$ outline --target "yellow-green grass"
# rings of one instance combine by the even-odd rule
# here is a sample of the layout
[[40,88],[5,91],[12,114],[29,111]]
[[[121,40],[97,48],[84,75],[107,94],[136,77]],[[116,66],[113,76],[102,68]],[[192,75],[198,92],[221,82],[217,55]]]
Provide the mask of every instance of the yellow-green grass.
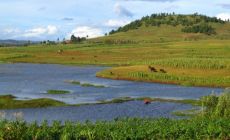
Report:
[[137,66],[128,66],[118,67],[110,69],[105,70],[97,73],[98,78],[99,77],[115,79],[126,80],[142,81],[149,82],[155,82],[173,84],[178,84],[188,86],[200,86],[219,87],[230,87],[230,74],[229,69],[201,69],[191,68],[187,69],[181,68],[157,66],[157,65],[151,66],[156,69],[156,73],[150,70],[148,65],[139,65]]
[[25,108],[39,108],[43,107],[58,106],[65,106],[66,104],[62,102],[50,99],[44,98],[39,99],[25,100],[15,100],[15,97],[11,95],[4,95],[0,96],[0,109],[8,109]]
[[[224,61],[224,65],[225,64],[229,66],[230,58],[230,40],[205,40],[201,41],[182,42],[158,43],[144,43],[138,44],[116,45],[108,45],[104,44],[100,45],[93,44],[93,45],[84,44],[76,45],[62,45],[41,47],[40,45],[28,47],[12,48],[0,48],[0,61],[11,62],[41,63],[69,64],[81,64],[112,65],[127,65],[146,64],[165,61],[167,62],[172,59],[178,60],[189,59],[190,62],[192,59],[203,60],[203,63],[212,61],[213,60],[220,62]],[[59,55],[58,50],[63,48],[63,53]]]

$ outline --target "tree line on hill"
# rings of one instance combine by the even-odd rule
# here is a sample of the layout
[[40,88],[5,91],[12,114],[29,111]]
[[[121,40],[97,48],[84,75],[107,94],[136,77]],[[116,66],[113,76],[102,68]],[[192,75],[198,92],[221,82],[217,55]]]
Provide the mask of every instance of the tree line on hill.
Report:
[[140,20],[136,20],[122,27],[120,27],[116,30],[111,30],[113,31],[109,32],[110,35],[115,33],[122,32],[126,32],[130,30],[137,29],[143,25],[147,27],[152,26],[156,26],[158,27],[164,24],[165,25],[177,26],[180,25],[185,26],[182,28],[182,32],[191,33],[204,33],[209,35],[215,33],[215,29],[208,23],[219,23],[223,24],[226,23],[226,22],[222,20],[215,17],[210,17],[203,15],[197,14],[197,13],[189,15],[185,15],[172,13],[173,14],[167,13],[162,13],[158,14],[153,14],[149,16],[142,17],[142,19]]
[[64,37],[62,41],[61,42],[59,38],[58,37],[57,41],[51,41],[49,40],[41,41],[40,44],[51,45],[60,44],[58,43],[65,44],[73,44],[80,43],[86,40],[89,36],[88,35],[85,37],[78,37],[80,36],[76,37],[75,35],[71,35],[70,40],[66,40]]

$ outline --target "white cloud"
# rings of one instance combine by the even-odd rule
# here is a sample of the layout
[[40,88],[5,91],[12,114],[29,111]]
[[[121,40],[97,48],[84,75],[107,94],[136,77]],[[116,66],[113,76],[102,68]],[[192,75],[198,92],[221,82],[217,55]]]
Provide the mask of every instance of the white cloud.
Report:
[[55,26],[50,25],[48,26],[47,27],[47,33],[50,35],[56,34],[58,31],[57,27]]
[[110,19],[112,20],[108,20],[105,24],[106,26],[111,27],[120,27],[130,23],[132,21],[126,20],[122,20]]
[[21,31],[19,29],[15,28],[5,28],[3,31],[4,33],[9,34],[19,33]]
[[230,13],[221,13],[216,16],[216,17],[220,19],[225,20],[225,21],[229,19],[230,21]]
[[89,38],[93,38],[98,37],[103,35],[101,30],[100,29],[87,26],[79,26],[72,30],[72,32],[68,34],[67,38],[70,38],[71,35],[75,35],[77,37],[84,37],[89,36]]
[[115,13],[121,16],[132,17],[133,17],[133,13],[124,7],[117,3],[116,3],[114,7],[114,9]]
[[58,31],[57,27],[52,25],[48,25],[47,27],[40,27],[27,30],[25,32],[23,35],[25,37],[38,37],[42,35],[53,35],[57,33]]

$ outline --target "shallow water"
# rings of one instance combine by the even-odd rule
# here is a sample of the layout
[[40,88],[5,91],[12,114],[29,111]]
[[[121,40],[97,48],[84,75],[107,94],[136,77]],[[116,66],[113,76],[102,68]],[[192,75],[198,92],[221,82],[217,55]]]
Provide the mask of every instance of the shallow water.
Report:
[[[108,67],[90,66],[85,67],[75,66],[54,65],[48,64],[0,64],[0,95],[11,94],[15,96],[19,99],[49,98],[65,102],[70,104],[95,103],[104,100],[110,100],[121,97],[131,97],[135,98],[140,97],[167,98],[165,99],[197,99],[205,95],[209,95],[212,91],[219,93],[224,89],[215,88],[193,87],[185,87],[176,85],[172,85],[126,81],[124,81],[96,78],[95,73]],[[21,116],[28,122],[47,120],[50,122],[53,120],[66,121],[66,120],[83,122],[87,120],[93,121],[102,120],[112,120],[116,118],[133,117],[176,117],[171,115],[172,112],[178,110],[187,110],[192,108],[192,106],[183,104],[156,102],[146,106],[142,101],[131,101],[128,102],[117,104],[89,105],[77,107],[51,107],[47,108],[25,109],[4,110],[0,110],[0,116],[4,114],[7,119],[15,119],[15,114]],[[105,88],[85,87],[64,82],[67,80],[74,80],[86,83],[96,84],[105,86]],[[51,95],[46,93],[47,90],[66,90],[71,91],[71,94],[59,95]]]
[[[0,95],[6,94],[10,94],[14,95],[20,99],[48,98],[50,98],[65,102],[71,104],[89,103],[93,103],[97,102],[101,100],[110,100],[114,98],[125,97],[154,97],[158,98],[179,99],[197,99],[202,96],[210,94],[213,91],[220,93],[223,89],[216,88],[194,87],[185,87],[176,85],[172,85],[152,83],[147,83],[127,81],[120,81],[107,79],[103,79],[95,77],[96,72],[107,68],[106,67],[92,66],[83,67],[75,66],[54,65],[50,64],[0,64]],[[64,82],[66,80],[74,80],[79,81],[85,83],[90,83],[94,84],[105,85],[105,88],[85,87]],[[50,95],[45,92],[50,89],[59,90],[67,90],[71,91],[71,94],[61,95]]]
[[[74,121],[84,122],[88,120],[93,122],[103,120],[109,121],[118,118],[132,117],[147,118],[153,117],[156,118],[162,117],[171,118],[179,118],[171,114],[171,112],[179,110],[187,110],[192,108],[192,106],[184,104],[172,103],[154,102],[146,106],[142,101],[129,101],[129,102],[113,104],[88,105],[77,107],[51,107],[47,108],[27,109],[1,110],[2,114],[5,113],[5,118],[10,119],[8,120],[13,120],[17,117],[22,117],[24,119],[28,122],[33,122],[36,120],[40,124],[43,120],[47,120],[50,124],[54,120],[63,121],[61,122],[70,121]],[[14,113],[20,114],[18,116]]]
[[[11,94],[21,99],[46,98],[50,98],[62,101],[70,104],[87,103],[96,102],[102,100],[110,100],[114,98],[123,97],[151,97],[177,99],[197,99],[202,96],[210,94],[213,91],[221,93],[222,89],[215,88],[193,87],[186,87],[175,85],[158,84],[152,83],[148,83],[125,81],[119,81],[115,80],[103,79],[95,77],[96,72],[104,69],[107,67],[97,67],[91,66],[85,67],[65,66],[61,65],[39,64],[0,64],[0,94]],[[94,84],[105,85],[105,88],[85,87],[64,82],[66,80],[74,80],[79,81],[85,83],[90,83]],[[71,94],[65,95],[52,95],[46,94],[46,91],[51,89],[60,90],[67,90],[71,91]]]

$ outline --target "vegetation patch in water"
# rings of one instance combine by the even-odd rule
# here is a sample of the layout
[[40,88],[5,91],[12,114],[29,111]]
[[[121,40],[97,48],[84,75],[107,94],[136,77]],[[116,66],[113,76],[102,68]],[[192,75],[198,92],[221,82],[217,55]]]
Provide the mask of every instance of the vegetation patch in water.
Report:
[[76,85],[79,85],[83,87],[90,87],[101,88],[105,88],[105,86],[103,85],[94,84],[88,83],[82,83],[79,81],[72,80],[68,80],[64,82],[69,83]]
[[121,98],[117,98],[110,100],[103,100],[98,103],[101,104],[105,104],[118,103],[123,103],[124,102],[136,100],[135,98],[127,97],[119,97]]
[[187,117],[192,117],[202,112],[201,111],[200,109],[190,109],[190,110],[176,111],[171,113],[174,115],[184,117],[182,116]]
[[71,91],[59,90],[48,90],[47,93],[50,94],[69,94],[70,92]]
[[66,104],[62,102],[51,99],[44,98],[28,100],[15,100],[16,97],[11,95],[3,95],[1,96],[0,97],[0,109],[8,109],[25,108],[39,108],[43,107],[58,106],[65,106]]

